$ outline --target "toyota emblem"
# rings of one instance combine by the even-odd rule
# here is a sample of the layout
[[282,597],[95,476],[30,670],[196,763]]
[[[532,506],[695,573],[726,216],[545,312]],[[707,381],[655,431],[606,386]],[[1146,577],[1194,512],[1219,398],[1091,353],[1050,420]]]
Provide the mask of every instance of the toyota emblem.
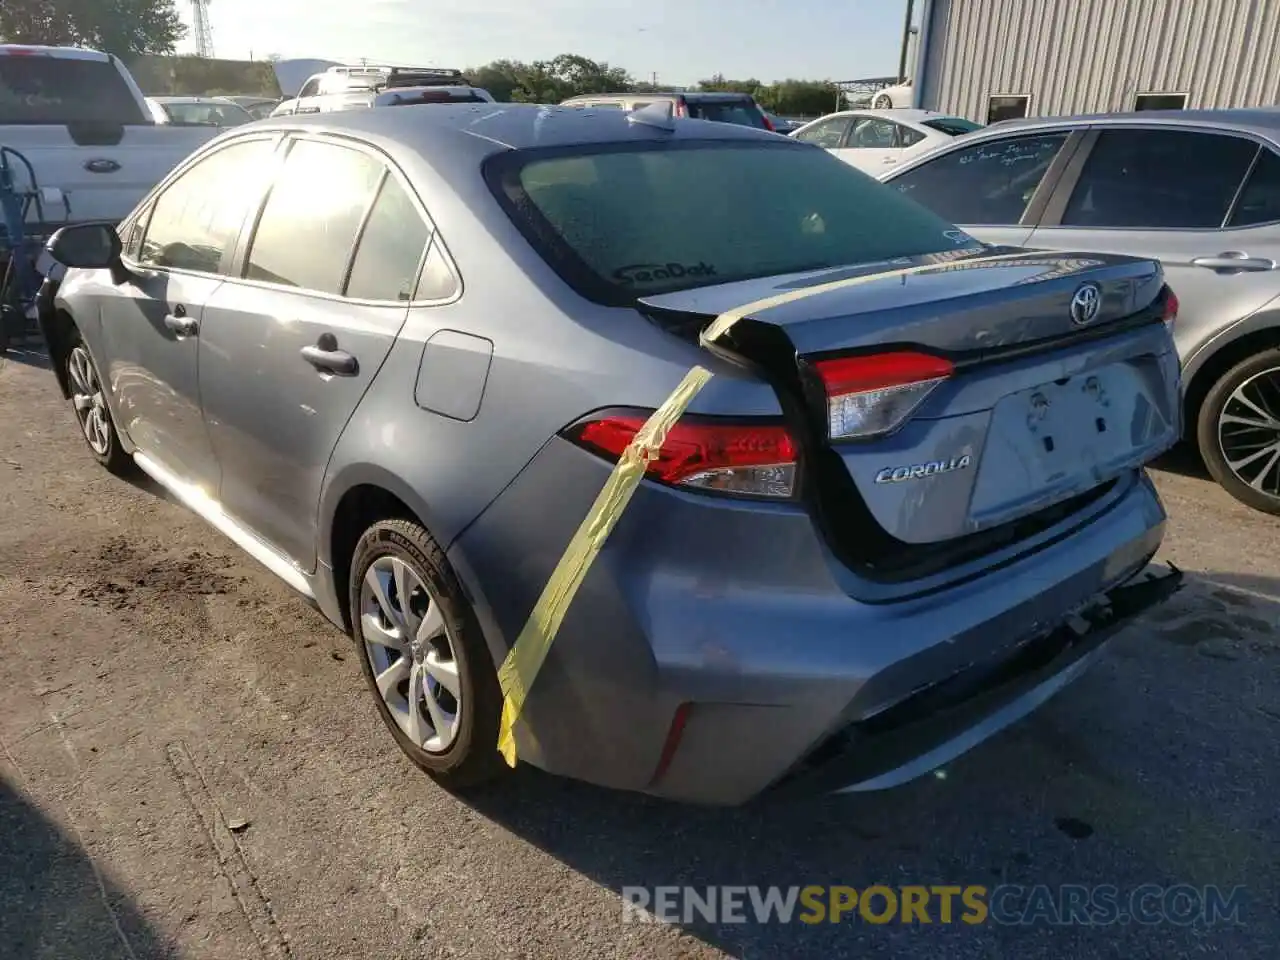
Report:
[[1099,286],[1095,283],[1090,282],[1081,285],[1076,291],[1071,299],[1070,308],[1071,320],[1077,325],[1087,325],[1096,319],[1100,311],[1102,298]]

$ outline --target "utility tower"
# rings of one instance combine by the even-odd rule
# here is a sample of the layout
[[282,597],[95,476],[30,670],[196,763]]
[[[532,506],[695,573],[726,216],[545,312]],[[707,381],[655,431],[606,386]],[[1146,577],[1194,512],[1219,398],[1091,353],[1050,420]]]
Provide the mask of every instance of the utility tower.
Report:
[[211,0],[191,0],[193,13],[193,25],[197,56],[205,58],[212,58],[214,54],[212,34],[208,16],[208,5]]

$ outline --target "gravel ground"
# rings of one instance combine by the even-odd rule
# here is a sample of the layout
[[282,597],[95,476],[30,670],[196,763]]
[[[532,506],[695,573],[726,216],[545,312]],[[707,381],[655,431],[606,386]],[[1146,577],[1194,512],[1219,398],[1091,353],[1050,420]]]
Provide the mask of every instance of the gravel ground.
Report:
[[[522,770],[499,789],[462,801],[439,790],[403,759],[379,724],[348,640],[215,532],[147,485],[121,482],[94,466],[39,357],[0,364],[0,693],[0,957],[69,960],[468,957],[684,957],[1142,958],[1275,956],[1280,886],[1280,566],[1275,558],[1280,522],[1241,508],[1183,463],[1156,474],[1173,519],[1162,556],[1189,572],[1189,585],[1173,602],[1117,639],[1104,661],[1043,710],[935,776],[887,793],[722,811],[691,809],[603,791]],[[1081,926],[968,924],[623,924],[621,890],[628,885],[1111,884],[1125,891],[1148,883],[1247,888],[1239,924]]]

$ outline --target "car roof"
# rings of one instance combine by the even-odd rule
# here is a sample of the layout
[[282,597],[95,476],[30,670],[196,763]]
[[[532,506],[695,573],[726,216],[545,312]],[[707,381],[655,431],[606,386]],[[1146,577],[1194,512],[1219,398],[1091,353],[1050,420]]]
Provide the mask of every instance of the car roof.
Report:
[[968,137],[998,135],[1013,130],[1028,130],[1088,126],[1130,125],[1137,123],[1175,128],[1210,128],[1252,133],[1274,140],[1280,139],[1280,107],[1256,107],[1251,108],[1151,111],[1075,115],[1064,117],[1049,117],[1027,118],[1002,121],[969,135]]
[[672,131],[630,119],[636,115],[615,110],[505,103],[415,105],[398,106],[396,110],[354,110],[271,118],[254,124],[253,129],[302,129],[358,136],[430,155],[442,139],[453,138],[454,145],[469,145],[486,153],[530,148],[673,140],[756,140],[774,144],[788,142],[771,133],[747,126],[681,118],[674,120]]

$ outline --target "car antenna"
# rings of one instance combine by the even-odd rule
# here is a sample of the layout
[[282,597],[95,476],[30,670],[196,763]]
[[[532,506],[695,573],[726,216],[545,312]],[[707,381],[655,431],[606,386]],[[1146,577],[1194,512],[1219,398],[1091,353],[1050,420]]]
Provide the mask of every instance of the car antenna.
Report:
[[668,131],[674,131],[675,127],[674,112],[674,104],[668,100],[653,103],[638,110],[630,112],[627,117],[628,122],[632,124],[640,124]]

